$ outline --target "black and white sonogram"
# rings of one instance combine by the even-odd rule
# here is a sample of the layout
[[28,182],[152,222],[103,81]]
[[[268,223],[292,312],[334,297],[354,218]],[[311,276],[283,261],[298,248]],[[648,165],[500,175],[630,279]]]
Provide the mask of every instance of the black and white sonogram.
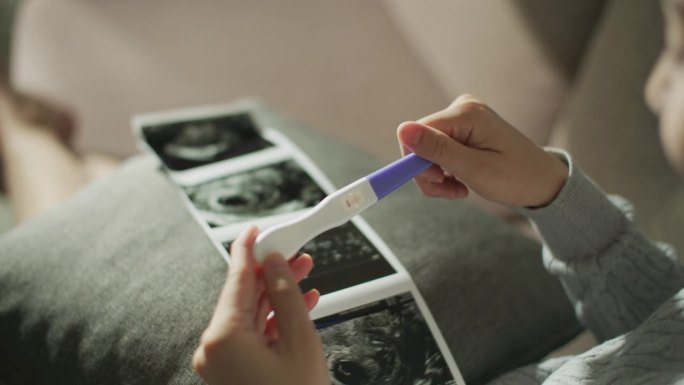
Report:
[[321,336],[332,383],[336,385],[444,385],[456,383],[452,376],[440,351],[411,294],[406,293],[314,321]]
[[326,195],[310,176],[295,161],[289,160],[234,174],[194,186],[183,188],[193,204],[198,210],[202,218],[212,227],[223,226],[240,222],[251,219],[287,213],[314,206]]
[[141,130],[146,141],[170,170],[184,170],[239,156],[273,146],[271,143],[262,138],[250,115],[246,113],[178,122],[144,126]]
[[301,282],[302,289],[306,291],[312,288],[318,289],[322,295],[366,282],[395,273],[395,271],[377,249],[352,222],[348,222],[343,225],[324,232],[302,247],[302,251],[311,255],[314,260],[314,268],[307,278]]

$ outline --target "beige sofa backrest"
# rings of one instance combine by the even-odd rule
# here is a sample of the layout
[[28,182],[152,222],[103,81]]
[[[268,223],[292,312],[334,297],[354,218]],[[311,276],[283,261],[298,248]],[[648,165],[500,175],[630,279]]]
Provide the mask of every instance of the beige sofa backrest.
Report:
[[576,70],[588,41],[601,14],[604,2],[595,0],[521,0],[517,1],[435,0],[428,1],[398,0],[385,0],[385,4],[417,55],[446,95],[452,99],[463,93],[473,93],[491,105],[503,116],[539,143],[545,143],[560,106],[572,84]]

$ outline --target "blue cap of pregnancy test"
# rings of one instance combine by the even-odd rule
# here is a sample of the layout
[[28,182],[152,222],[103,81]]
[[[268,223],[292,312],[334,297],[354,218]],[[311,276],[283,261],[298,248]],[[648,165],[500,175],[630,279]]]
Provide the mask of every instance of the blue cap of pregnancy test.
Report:
[[415,177],[430,167],[433,163],[426,159],[412,153],[378,170],[367,176],[367,178],[378,200],[384,197]]

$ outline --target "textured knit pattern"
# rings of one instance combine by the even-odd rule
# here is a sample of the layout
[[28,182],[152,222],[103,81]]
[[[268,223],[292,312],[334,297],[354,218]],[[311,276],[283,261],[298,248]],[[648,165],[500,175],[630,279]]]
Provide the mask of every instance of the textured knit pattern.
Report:
[[575,167],[567,153],[556,151],[558,155],[564,157],[570,171],[568,181],[559,195],[548,207],[523,211],[533,221],[544,240],[543,258],[546,268],[560,279],[574,307],[578,318],[602,343],[594,348],[578,356],[551,360],[517,370],[496,380],[496,384],[684,384],[684,271],[672,249],[651,243],[644,238],[631,222],[631,205],[619,198],[609,198]]

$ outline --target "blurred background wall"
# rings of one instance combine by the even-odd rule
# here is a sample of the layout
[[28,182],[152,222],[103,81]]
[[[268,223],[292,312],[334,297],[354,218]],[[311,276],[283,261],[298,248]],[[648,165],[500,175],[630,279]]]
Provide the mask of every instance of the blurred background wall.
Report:
[[581,53],[601,13],[604,1],[523,0],[500,2],[434,0],[426,3],[407,0],[366,1],[362,0],[332,1],[303,0],[250,2],[242,0],[145,0],[94,1],[78,0],[25,0],[17,19],[12,56],[13,82],[18,88],[64,101],[78,112],[83,128],[79,136],[79,146],[129,156],[134,150],[127,123],[133,113],[211,103],[220,103],[246,96],[257,97],[297,119],[359,146],[386,160],[398,156],[393,132],[400,122],[421,117],[444,107],[463,91],[477,94],[539,142],[545,141],[560,104],[575,73]]

